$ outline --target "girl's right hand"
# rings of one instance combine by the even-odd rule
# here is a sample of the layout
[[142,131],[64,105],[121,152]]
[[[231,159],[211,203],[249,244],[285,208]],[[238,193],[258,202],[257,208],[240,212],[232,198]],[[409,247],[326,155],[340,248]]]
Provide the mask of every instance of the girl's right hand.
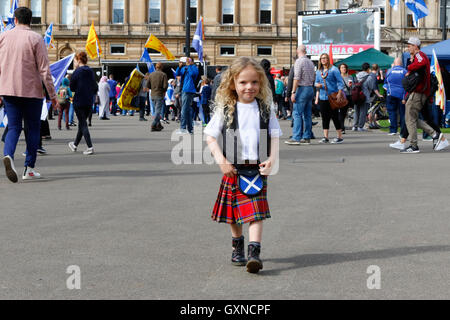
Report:
[[228,163],[224,163],[226,164],[221,164],[220,167],[221,170],[224,175],[229,178],[233,178],[237,173],[237,171],[235,167],[232,164]]
[[315,104],[318,105],[319,103],[319,99],[315,99]]

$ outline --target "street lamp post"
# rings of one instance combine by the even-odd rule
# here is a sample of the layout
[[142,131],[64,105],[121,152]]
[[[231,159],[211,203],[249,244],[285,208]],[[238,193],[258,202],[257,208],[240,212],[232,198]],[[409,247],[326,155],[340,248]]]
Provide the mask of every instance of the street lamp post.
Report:
[[190,0],[185,0],[186,14],[185,20],[186,26],[185,25],[186,31],[186,36],[185,51],[186,57],[190,57]]

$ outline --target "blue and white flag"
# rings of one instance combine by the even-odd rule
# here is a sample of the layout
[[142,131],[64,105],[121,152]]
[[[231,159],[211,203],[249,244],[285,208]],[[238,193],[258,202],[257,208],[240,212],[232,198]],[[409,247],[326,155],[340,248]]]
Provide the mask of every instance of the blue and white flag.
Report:
[[70,66],[75,56],[75,53],[72,54],[50,65],[50,70],[52,75],[54,86],[56,91],[58,90],[60,86],[62,81],[66,74],[68,69]]
[[4,17],[0,16],[0,34],[6,31],[4,21],[3,23],[3,18]]
[[418,20],[425,17],[429,14],[429,11],[426,5],[424,0],[405,0],[405,2],[406,6],[410,9],[413,14],[414,20],[413,18],[414,25],[417,29],[418,25]]
[[194,37],[193,36],[192,46],[197,52],[199,57],[199,61],[203,63],[203,44],[204,36],[203,19],[204,18],[200,17]]
[[393,9],[397,11],[398,10],[399,2],[401,0],[389,0],[390,2],[391,7],[393,7]]
[[10,30],[14,28],[15,27],[14,18],[14,13],[15,11],[18,7],[18,0],[13,0],[12,4],[11,5],[10,11],[7,16],[7,23],[6,30]]
[[5,117],[4,108],[0,108],[0,128],[5,126],[3,122]]
[[[145,62],[147,66],[149,74],[155,71],[155,68],[153,64],[149,54],[146,48],[144,48],[144,51],[139,61],[140,62]],[[137,65],[137,69],[139,70],[139,68]]]
[[44,38],[45,46],[46,44],[47,49],[51,48],[55,48],[54,44],[53,43],[53,23],[51,23],[47,30],[46,30]]
[[[52,75],[53,82],[56,92],[57,92],[61,84],[63,79],[66,75],[67,71],[71,64],[76,54],[74,53],[50,65],[50,71]],[[43,109],[41,115],[41,121],[46,119],[51,102],[44,100]]]

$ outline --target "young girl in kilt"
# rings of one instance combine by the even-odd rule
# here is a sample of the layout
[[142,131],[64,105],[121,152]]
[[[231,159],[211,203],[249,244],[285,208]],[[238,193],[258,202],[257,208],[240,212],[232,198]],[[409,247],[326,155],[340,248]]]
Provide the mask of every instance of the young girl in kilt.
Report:
[[[227,223],[231,226],[233,252],[231,261],[233,265],[242,266],[246,265],[249,273],[257,273],[263,266],[260,255],[263,226],[263,221],[271,217],[267,200],[267,177],[274,168],[278,151],[278,140],[282,133],[275,114],[272,109],[273,103],[272,93],[265,72],[258,62],[252,58],[243,57],[236,60],[224,73],[215,100],[215,110],[214,115],[205,130],[208,145],[216,161],[224,175],[220,187],[218,196],[212,214],[212,219],[220,223]],[[241,191],[238,185],[238,169],[253,167],[262,177],[263,185],[259,194],[250,196]],[[234,159],[229,160],[219,144],[220,136],[223,140],[224,128],[228,129],[233,128],[234,123],[234,129],[239,129],[238,134],[241,147]],[[266,147],[260,141],[268,131],[268,142],[266,149],[270,149],[270,153],[268,159],[259,159],[260,149]],[[243,225],[249,223],[248,261],[245,256]],[[261,126],[265,123],[267,129],[260,133]]]

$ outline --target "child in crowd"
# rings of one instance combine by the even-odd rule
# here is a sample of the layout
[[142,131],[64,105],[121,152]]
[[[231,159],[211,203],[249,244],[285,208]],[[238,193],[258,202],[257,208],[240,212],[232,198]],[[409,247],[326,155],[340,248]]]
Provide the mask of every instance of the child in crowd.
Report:
[[[282,133],[274,111],[272,94],[264,70],[254,58],[243,57],[236,60],[224,74],[215,99],[215,113],[205,130],[208,145],[217,163],[224,174],[212,215],[212,219],[218,222],[230,224],[232,236],[232,264],[240,266],[246,265],[249,273],[257,273],[263,266],[260,255],[263,226],[263,221],[271,217],[267,200],[267,177],[273,170],[277,159],[279,139]],[[249,233],[248,260],[245,259],[243,228],[244,223],[249,223]],[[230,142],[237,149],[239,136],[241,143],[241,151],[233,152],[233,148],[227,147]],[[228,139],[227,131],[237,135],[238,139]],[[225,140],[223,149],[219,145],[218,140],[220,136]],[[246,188],[243,182],[245,178],[252,180]],[[269,156],[267,160],[260,159],[260,154]],[[267,144],[261,143],[264,139]],[[258,193],[252,192],[259,189]]]
[[212,90],[210,84],[210,79],[204,77],[201,89],[200,90],[200,104],[201,102],[204,118],[204,124],[208,124],[210,120],[210,108],[209,106],[211,98]]

